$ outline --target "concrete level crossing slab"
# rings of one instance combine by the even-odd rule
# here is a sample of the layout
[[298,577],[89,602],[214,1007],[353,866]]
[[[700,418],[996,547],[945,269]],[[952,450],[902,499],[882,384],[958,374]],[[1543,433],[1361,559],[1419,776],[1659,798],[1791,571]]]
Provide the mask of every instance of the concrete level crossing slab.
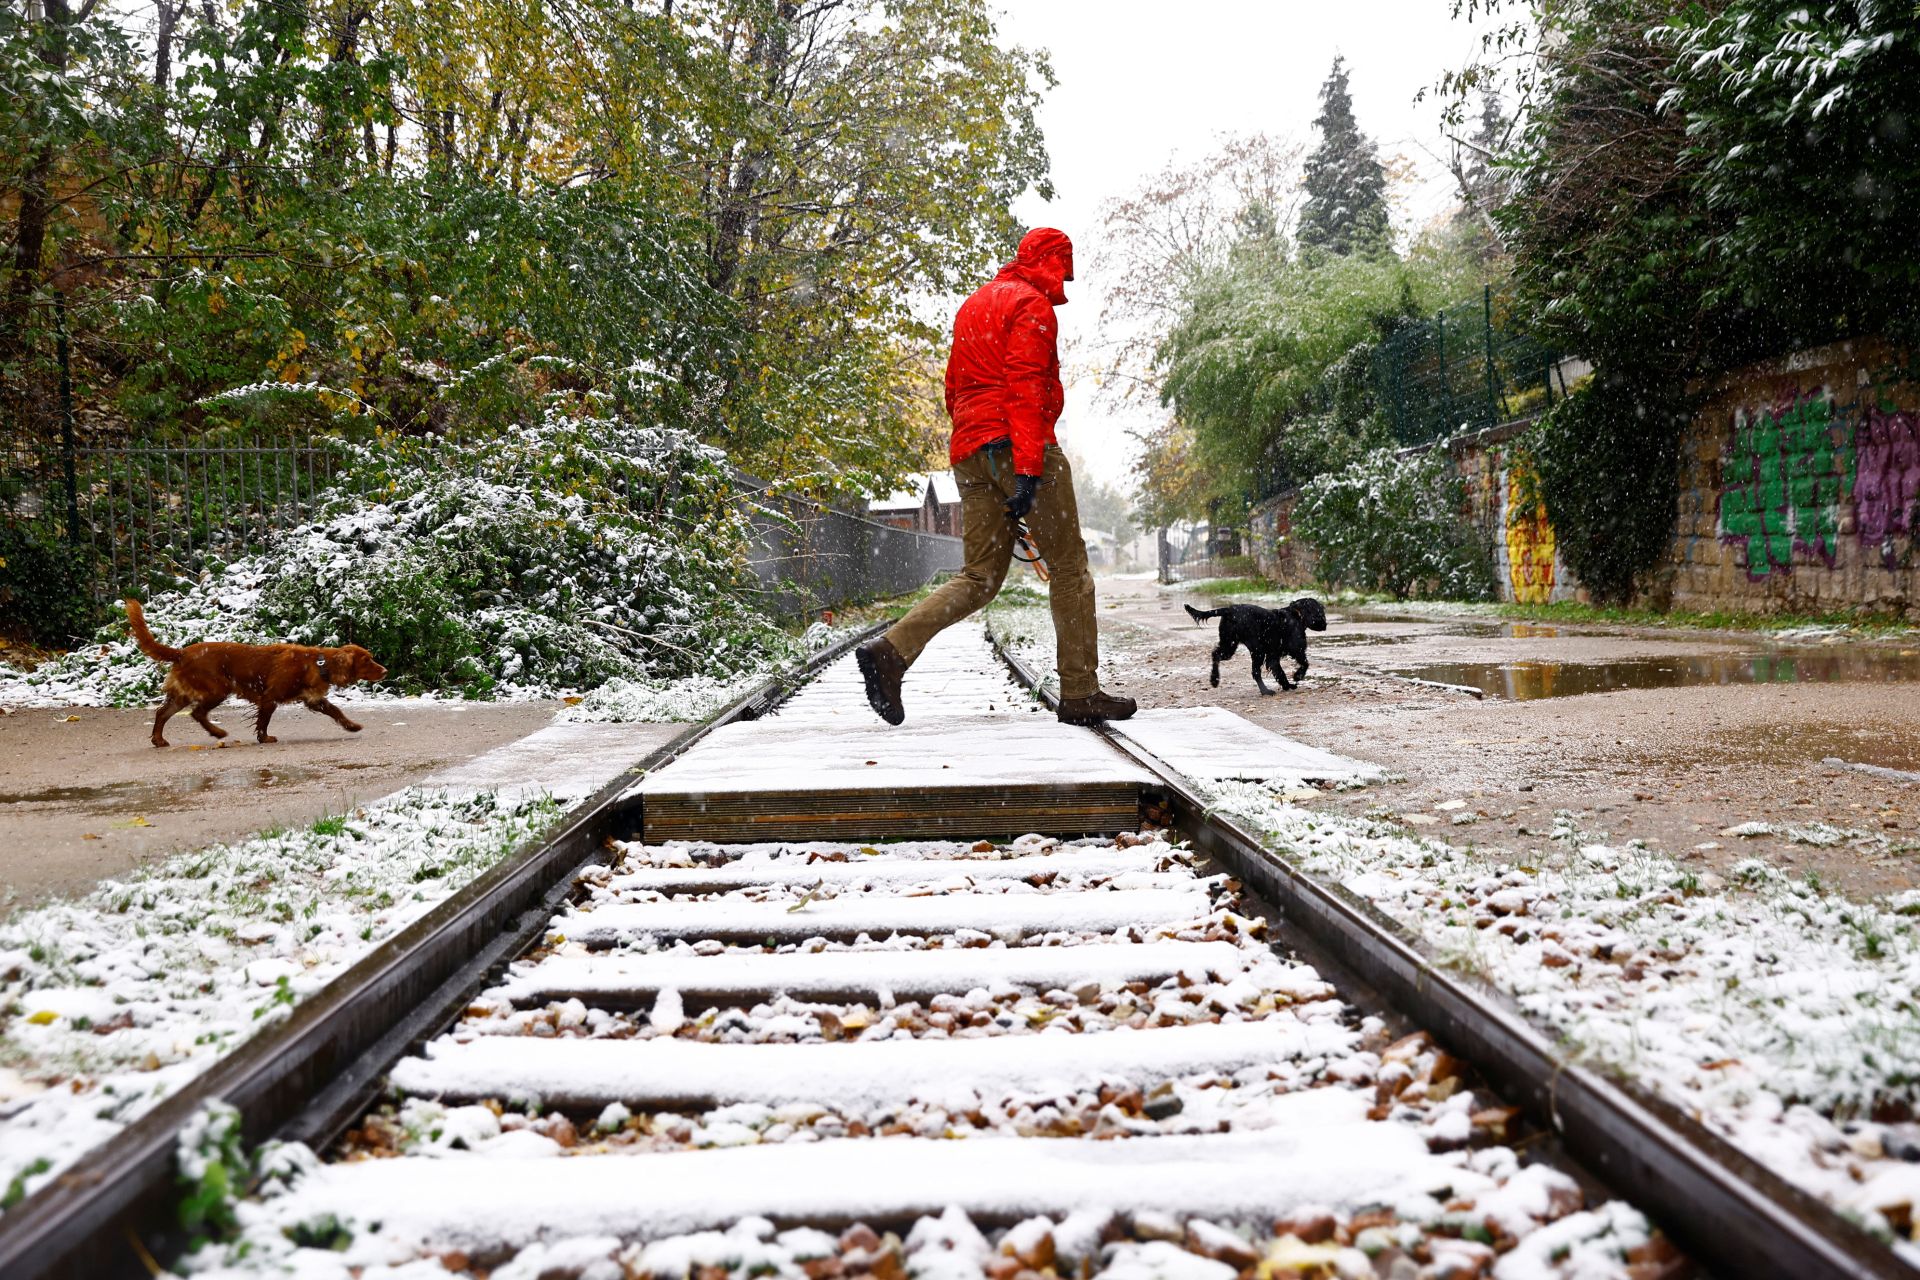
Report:
[[1086,729],[1060,724],[1042,711],[1012,680],[977,627],[961,626],[939,636],[910,671],[906,684],[908,723],[887,726],[869,708],[853,655],[835,664],[773,717],[721,727],[677,761],[639,783],[645,841],[851,840],[1003,837],[1038,831],[1048,834],[1105,834],[1137,828],[1141,792],[1153,779]]
[[1292,786],[1377,780],[1384,773],[1378,766],[1315,748],[1269,731],[1222,707],[1145,709],[1127,721],[1114,723],[1111,730],[1189,778],[1199,780],[1240,780]]

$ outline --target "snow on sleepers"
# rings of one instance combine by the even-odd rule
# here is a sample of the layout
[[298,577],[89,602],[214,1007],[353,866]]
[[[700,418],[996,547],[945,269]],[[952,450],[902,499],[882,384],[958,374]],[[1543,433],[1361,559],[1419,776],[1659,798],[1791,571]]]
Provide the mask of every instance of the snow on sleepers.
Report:
[[[933,640],[915,663],[904,690],[912,718],[942,718],[959,715],[1029,716],[1044,713],[1044,708],[1013,681],[1005,665],[996,657],[982,627],[953,627]],[[822,724],[872,724],[873,718],[854,656],[849,655],[832,665],[777,710],[776,717],[785,722],[807,721]]]
[[[1137,981],[1157,983],[1179,973],[1227,978],[1242,971],[1257,955],[1230,943],[1161,942],[1136,945],[949,949],[884,953],[842,952],[701,956],[683,953],[609,956],[559,956],[518,967],[492,993],[522,1006],[575,998],[604,1007],[647,1003],[662,989],[676,990],[686,1001],[709,1001],[779,993],[816,999],[866,997],[884,989],[898,998],[913,999],[1011,984],[1041,991],[1092,982],[1105,986]],[[1310,968],[1289,966],[1309,988],[1320,981]]]
[[973,1105],[976,1098],[1059,1096],[1113,1082],[1151,1086],[1175,1076],[1235,1070],[1348,1051],[1358,1034],[1336,1023],[1306,1023],[1291,1018],[1079,1035],[1068,1033],[966,1039],[896,1039],[835,1044],[724,1044],[669,1038],[617,1040],[484,1036],[463,1042],[443,1037],[428,1044],[424,1056],[404,1058],[389,1074],[394,1087],[406,1094],[453,1100],[528,1100],[574,1112],[597,1111],[615,1101],[633,1108],[708,1107],[747,1102],[771,1106],[803,1102],[839,1109],[879,1107],[919,1100]]
[[1274,1127],[1245,1134],[1141,1138],[1104,1142],[1039,1138],[833,1140],[663,1154],[514,1160],[509,1168],[484,1158],[372,1160],[326,1166],[304,1175],[292,1192],[248,1207],[286,1230],[330,1218],[355,1232],[348,1258],[373,1262],[435,1250],[494,1257],[532,1242],[587,1235],[645,1241],[730,1225],[750,1215],[817,1226],[905,1220],[958,1206],[978,1222],[1010,1222],[1041,1213],[1060,1218],[1077,1211],[1163,1214],[1219,1220],[1267,1220],[1309,1203],[1343,1211],[1448,1189],[1468,1195],[1491,1186],[1490,1180],[1428,1150],[1413,1126],[1364,1120],[1371,1094],[1323,1088],[1279,1099]]
[[1129,720],[1112,724],[1111,729],[1189,778],[1199,780],[1243,780],[1298,785],[1314,782],[1345,782],[1374,780],[1384,775],[1381,767],[1318,749],[1271,732],[1222,707],[1147,709]]
[[819,724],[772,717],[722,726],[676,761],[644,779],[635,790],[646,798],[710,794],[828,792],[893,792],[922,788],[955,789],[985,787],[1096,784],[1147,786],[1152,778],[1086,729],[1037,718],[1014,720],[992,715],[926,718],[890,727],[868,713],[865,720],[825,730]]
[[1075,851],[991,860],[978,858],[886,860],[884,856],[860,856],[860,861],[807,863],[800,859],[744,859],[715,867],[643,869],[613,877],[606,886],[609,891],[649,890],[671,894],[727,891],[755,886],[793,886],[881,884],[903,886],[938,884],[964,888],[970,880],[1020,880],[1054,873],[1093,877],[1127,877],[1123,887],[1171,888],[1194,879],[1188,872],[1158,873],[1159,858],[1152,855],[1120,851],[1086,852]]
[[1212,899],[1204,890],[1148,890],[1018,895],[948,895],[928,897],[864,897],[811,901],[804,906],[727,900],[605,905],[556,917],[552,931],[587,946],[610,946],[644,936],[756,942],[768,939],[851,938],[864,933],[879,939],[894,934],[950,933],[964,929],[980,930],[1000,937],[1058,932],[1111,932],[1134,926],[1150,928],[1201,919],[1212,911]]

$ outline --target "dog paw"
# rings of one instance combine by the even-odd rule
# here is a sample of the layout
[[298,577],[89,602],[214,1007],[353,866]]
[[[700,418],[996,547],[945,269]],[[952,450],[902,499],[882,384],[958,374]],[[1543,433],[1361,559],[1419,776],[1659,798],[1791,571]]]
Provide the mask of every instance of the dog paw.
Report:
[[270,744],[277,743],[278,739],[273,735],[257,735],[257,741],[262,744]]
[[165,748],[170,745],[164,738],[152,738],[152,745],[156,748]]
[[347,731],[354,733],[360,732],[364,726],[355,722],[342,722],[342,728]]

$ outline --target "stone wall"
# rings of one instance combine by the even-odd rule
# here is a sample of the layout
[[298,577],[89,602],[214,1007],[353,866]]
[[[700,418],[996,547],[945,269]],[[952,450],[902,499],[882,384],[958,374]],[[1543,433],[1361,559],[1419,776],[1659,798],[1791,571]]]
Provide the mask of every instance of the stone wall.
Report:
[[[1920,557],[1920,385],[1903,377],[1894,351],[1880,344],[1839,344],[1747,369],[1701,389],[1704,398],[1683,442],[1676,530],[1668,557],[1648,585],[1654,604],[1691,610],[1747,612],[1866,610],[1920,617]],[[1556,549],[1553,527],[1541,509],[1519,436],[1533,424],[1516,422],[1458,438],[1447,445],[1466,486],[1467,516],[1487,541],[1502,600],[1530,603],[1587,599]],[[1264,575],[1296,586],[1312,579],[1312,551],[1290,538],[1293,497],[1285,494],[1256,508],[1253,518],[1254,553]]]
[[1710,387],[1684,444],[1676,537],[1656,590],[1673,607],[1704,610],[1823,612],[1856,609],[1920,616],[1920,582],[1915,563],[1916,507],[1920,500],[1920,387],[1901,378],[1894,352],[1877,344],[1839,344],[1743,371]]
[[1293,536],[1292,523],[1295,495],[1289,493],[1257,505],[1249,515],[1249,549],[1261,576],[1283,585],[1308,587],[1317,579],[1317,552]]

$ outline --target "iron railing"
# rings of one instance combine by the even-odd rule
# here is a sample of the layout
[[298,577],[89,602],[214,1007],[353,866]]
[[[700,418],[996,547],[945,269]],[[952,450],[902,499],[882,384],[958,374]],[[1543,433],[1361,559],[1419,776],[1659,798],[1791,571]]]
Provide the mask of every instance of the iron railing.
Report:
[[[0,442],[0,522],[33,524],[47,539],[60,539],[92,551],[94,595],[102,600],[149,593],[240,557],[265,552],[282,532],[312,518],[324,494],[367,483],[365,471],[348,468],[345,452],[324,442],[286,438],[215,444],[203,442],[75,445],[63,440],[17,436]],[[963,564],[961,539],[883,526],[848,511],[794,495],[773,493],[749,476],[735,475],[751,528],[748,559],[770,611],[789,616],[843,603],[908,592]]]
[[[1488,287],[1479,299],[1457,304],[1424,318],[1404,322],[1380,338],[1365,358],[1364,381],[1368,410],[1384,421],[1393,442],[1403,448],[1424,445],[1464,430],[1478,430],[1541,413],[1566,391],[1562,357],[1553,347],[1519,330],[1509,316],[1508,305]],[[1292,491],[1312,476],[1295,474],[1276,448],[1254,466],[1252,499],[1262,501]],[[1301,415],[1333,412],[1340,397],[1331,377],[1302,398]]]
[[742,493],[752,529],[749,560],[774,613],[791,616],[853,600],[867,600],[906,593],[923,586],[939,574],[957,571],[964,563],[963,542],[959,538],[910,530],[880,523],[796,495],[775,493],[742,475]]
[[1382,338],[1372,354],[1370,381],[1377,409],[1384,416],[1394,439],[1402,446],[1424,444],[1463,429],[1485,428],[1551,404],[1555,391],[1552,377],[1560,356],[1552,348],[1506,322],[1504,304],[1486,286],[1481,299],[1449,307],[1429,317],[1403,325]]
[[90,550],[96,563],[94,589],[101,598],[144,593],[215,565],[265,550],[279,532],[301,522],[313,511],[321,494],[351,480],[339,451],[322,444],[287,438],[215,443],[72,444],[15,438],[0,445],[0,520],[38,526],[43,534]]

